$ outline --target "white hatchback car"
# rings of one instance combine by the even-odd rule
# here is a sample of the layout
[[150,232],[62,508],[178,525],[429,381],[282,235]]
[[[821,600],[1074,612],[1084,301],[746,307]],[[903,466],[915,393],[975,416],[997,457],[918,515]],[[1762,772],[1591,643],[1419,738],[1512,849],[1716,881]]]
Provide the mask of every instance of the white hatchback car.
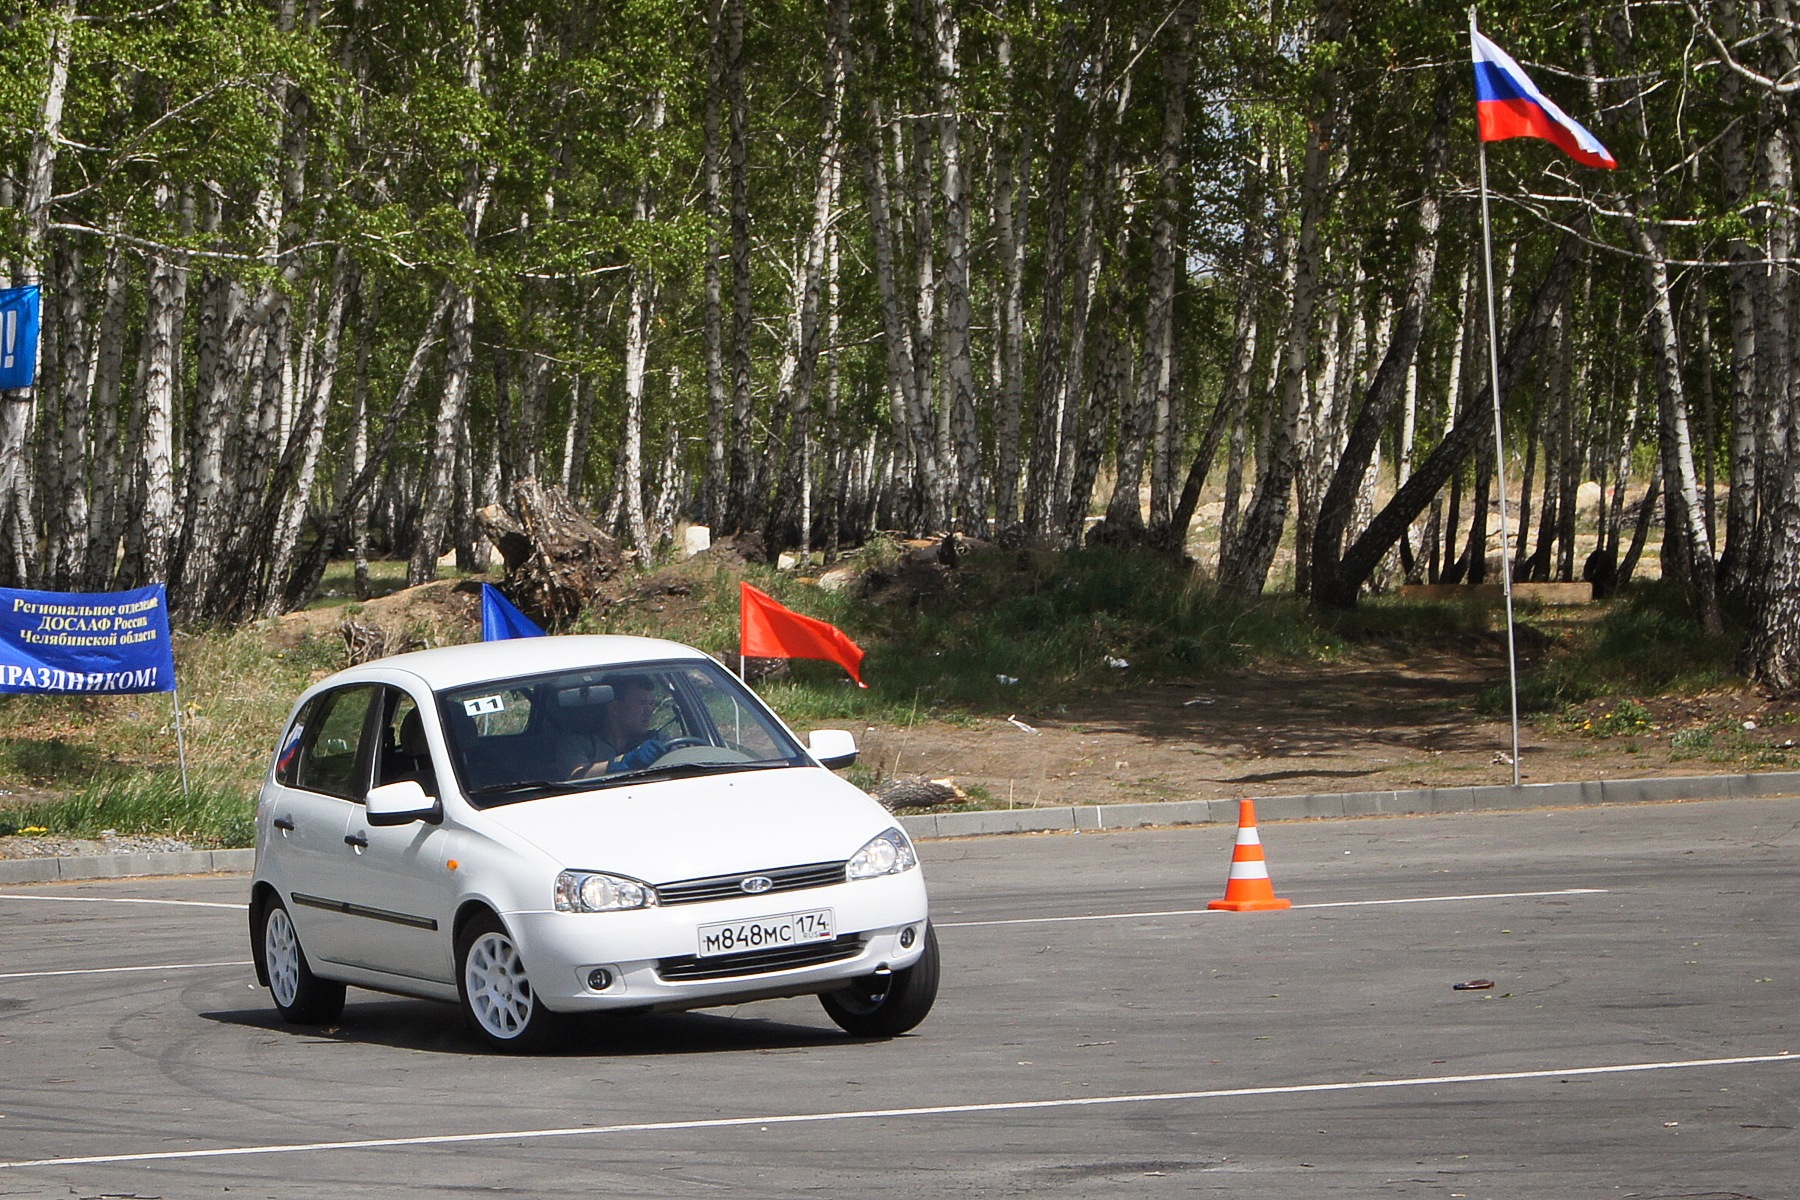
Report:
[[855,760],[855,739],[843,731],[815,731],[807,748],[733,675],[706,654],[668,641],[592,635],[495,641],[399,655],[338,672],[300,697],[261,792],[249,920],[255,968],[283,1017],[299,1024],[337,1020],[348,985],[460,1003],[472,1030],[499,1049],[543,1046],[559,1013],[674,1011],[815,993],[835,1023],[856,1036],[894,1036],[917,1026],[934,1004],[940,964],[918,857],[907,835],[877,802],[830,772]]

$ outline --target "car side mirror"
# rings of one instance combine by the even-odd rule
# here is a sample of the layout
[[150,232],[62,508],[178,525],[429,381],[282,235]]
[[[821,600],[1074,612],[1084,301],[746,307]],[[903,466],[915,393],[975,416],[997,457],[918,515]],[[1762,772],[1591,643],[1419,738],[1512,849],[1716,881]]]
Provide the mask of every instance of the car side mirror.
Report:
[[442,809],[438,800],[426,794],[420,783],[414,780],[405,780],[369,789],[366,797],[366,819],[371,826],[382,827],[401,826],[418,821],[435,823],[442,819]]
[[827,769],[839,770],[855,764],[858,752],[853,734],[845,730],[813,730],[809,736],[809,753]]

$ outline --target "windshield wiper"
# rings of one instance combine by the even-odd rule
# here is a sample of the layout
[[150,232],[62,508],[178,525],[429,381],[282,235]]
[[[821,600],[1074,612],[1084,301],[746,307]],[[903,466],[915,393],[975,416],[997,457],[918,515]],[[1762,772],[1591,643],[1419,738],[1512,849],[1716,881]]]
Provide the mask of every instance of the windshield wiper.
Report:
[[594,789],[600,782],[597,778],[569,781],[533,780],[502,783],[468,790],[467,795],[472,798],[479,797],[483,798],[527,792],[539,792],[563,794]]
[[728,761],[696,762],[661,765],[656,764],[627,771],[613,772],[587,781],[594,786],[609,786],[617,782],[658,778],[674,778],[786,767],[793,765],[785,760],[759,761]]

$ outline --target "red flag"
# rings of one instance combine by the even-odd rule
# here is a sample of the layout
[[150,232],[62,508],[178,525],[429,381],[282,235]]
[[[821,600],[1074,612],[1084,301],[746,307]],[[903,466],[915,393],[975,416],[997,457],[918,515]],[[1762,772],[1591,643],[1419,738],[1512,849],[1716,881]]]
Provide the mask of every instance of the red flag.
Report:
[[740,654],[749,657],[821,659],[841,664],[860,687],[865,687],[859,670],[864,651],[843,632],[827,622],[795,613],[749,583],[741,583]]

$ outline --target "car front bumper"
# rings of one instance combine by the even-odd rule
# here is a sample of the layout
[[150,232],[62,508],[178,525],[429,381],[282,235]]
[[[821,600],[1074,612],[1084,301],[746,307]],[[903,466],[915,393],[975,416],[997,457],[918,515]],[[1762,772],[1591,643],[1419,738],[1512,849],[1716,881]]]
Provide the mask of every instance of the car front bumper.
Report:
[[[610,913],[514,912],[502,915],[517,942],[536,994],[552,1011],[677,1010],[828,991],[852,979],[885,969],[900,970],[916,962],[924,947],[927,901],[921,873],[914,870],[893,876],[776,895]],[[834,940],[747,954],[702,955],[700,927],[724,923],[770,921],[790,913],[831,911]]]

